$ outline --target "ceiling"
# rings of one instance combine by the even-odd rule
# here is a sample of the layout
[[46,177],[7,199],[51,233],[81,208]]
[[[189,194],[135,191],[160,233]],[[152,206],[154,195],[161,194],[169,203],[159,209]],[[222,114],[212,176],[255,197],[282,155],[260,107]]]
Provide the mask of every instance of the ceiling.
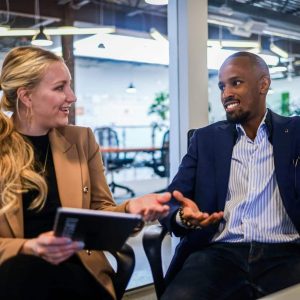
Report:
[[[78,26],[97,25],[115,26],[119,32],[129,32],[138,35],[147,35],[154,26],[161,34],[167,35],[167,6],[156,6],[148,4],[143,0],[25,0],[1,0],[0,5],[0,23],[9,25],[13,28],[34,28],[42,24],[48,27],[54,27],[74,24]],[[231,23],[231,27],[216,25],[209,21],[209,38],[219,39],[221,34],[222,39],[241,39],[260,40],[264,51],[269,51],[271,33],[275,43],[290,53],[294,61],[300,59],[300,0],[208,0],[208,11],[209,19],[216,20],[220,23],[225,22]],[[0,51],[6,51],[10,48],[19,45],[27,45],[30,41],[30,37],[0,37]],[[295,72],[300,74],[300,66],[294,65]],[[295,37],[290,33],[296,33]]]

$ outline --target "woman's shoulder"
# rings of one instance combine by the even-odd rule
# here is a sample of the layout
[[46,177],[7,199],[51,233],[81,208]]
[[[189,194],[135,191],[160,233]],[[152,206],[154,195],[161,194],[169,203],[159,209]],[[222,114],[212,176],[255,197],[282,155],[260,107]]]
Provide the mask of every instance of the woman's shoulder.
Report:
[[91,137],[95,137],[93,135],[92,129],[88,127],[79,126],[75,125],[68,125],[63,127],[55,129],[57,131],[62,135],[68,140],[70,141],[70,140],[74,141],[90,139]]
[[55,129],[57,130],[63,134],[89,134],[89,132],[92,132],[91,128],[82,126],[74,125],[69,125],[59,128]]

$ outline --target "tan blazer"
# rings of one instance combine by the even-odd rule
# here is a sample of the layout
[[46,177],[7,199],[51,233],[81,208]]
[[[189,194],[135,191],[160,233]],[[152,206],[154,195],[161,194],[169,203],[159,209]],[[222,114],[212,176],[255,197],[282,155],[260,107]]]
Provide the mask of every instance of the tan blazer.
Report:
[[[50,130],[49,137],[54,163],[59,195],[62,206],[66,207],[83,208],[124,212],[126,203],[116,206],[113,200],[104,175],[104,169],[99,150],[99,147],[90,128],[74,126],[67,126],[63,128]],[[19,205],[3,215],[0,215],[0,264],[5,260],[13,256],[17,255],[25,242],[23,228],[23,214],[22,197],[19,197]],[[113,270],[102,252],[98,251],[93,251],[90,255],[84,250],[77,253],[79,257],[86,268],[96,279],[102,285],[115,297],[114,289],[111,278]]]

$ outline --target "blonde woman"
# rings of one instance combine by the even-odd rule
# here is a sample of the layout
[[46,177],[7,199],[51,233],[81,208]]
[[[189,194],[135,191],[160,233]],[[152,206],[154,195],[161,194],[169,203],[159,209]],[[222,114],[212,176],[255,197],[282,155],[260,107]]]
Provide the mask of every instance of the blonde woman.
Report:
[[[82,243],[63,238],[55,237],[51,231],[56,210],[60,206],[116,211],[141,214],[145,220],[153,220],[168,213],[168,206],[164,204],[170,199],[170,194],[157,195],[153,194],[129,200],[118,206],[114,203],[104,176],[102,161],[99,152],[99,148],[90,129],[81,127],[68,125],[69,109],[76,99],[71,87],[71,79],[69,71],[62,59],[51,52],[35,47],[20,47],[10,50],[3,63],[0,81],[3,94],[1,102],[0,121],[0,291],[2,299],[56,299],[58,295],[80,299],[103,299],[114,299],[115,295],[111,279],[113,272],[103,253],[95,250],[90,255],[82,250]],[[10,118],[5,115],[2,110],[13,112]]]

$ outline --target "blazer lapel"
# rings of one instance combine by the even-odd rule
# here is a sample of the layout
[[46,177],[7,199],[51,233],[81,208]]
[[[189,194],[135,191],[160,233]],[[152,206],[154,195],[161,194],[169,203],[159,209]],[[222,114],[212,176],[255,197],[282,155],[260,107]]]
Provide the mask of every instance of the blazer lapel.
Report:
[[49,136],[54,164],[56,177],[61,204],[62,206],[79,208],[82,207],[82,189],[81,170],[80,161],[77,149],[76,144],[70,144],[62,134],[56,129],[52,129],[49,134]]
[[17,198],[17,200],[18,204],[16,206],[5,213],[5,216],[9,225],[11,230],[12,230],[13,234],[14,237],[21,238],[24,236],[23,214],[22,197],[20,194]]
[[289,172],[289,166],[293,158],[292,155],[292,142],[293,134],[292,130],[290,126],[291,119],[287,118],[283,118],[272,113],[273,138],[273,144],[274,162],[276,173],[277,182],[279,187],[285,186],[286,185]]
[[231,161],[232,153],[236,137],[236,129],[234,125],[228,124],[222,124],[217,129],[215,142],[216,144],[214,148],[216,152],[215,151],[216,171],[216,184],[218,187],[218,209],[223,210],[227,193],[230,173]]

